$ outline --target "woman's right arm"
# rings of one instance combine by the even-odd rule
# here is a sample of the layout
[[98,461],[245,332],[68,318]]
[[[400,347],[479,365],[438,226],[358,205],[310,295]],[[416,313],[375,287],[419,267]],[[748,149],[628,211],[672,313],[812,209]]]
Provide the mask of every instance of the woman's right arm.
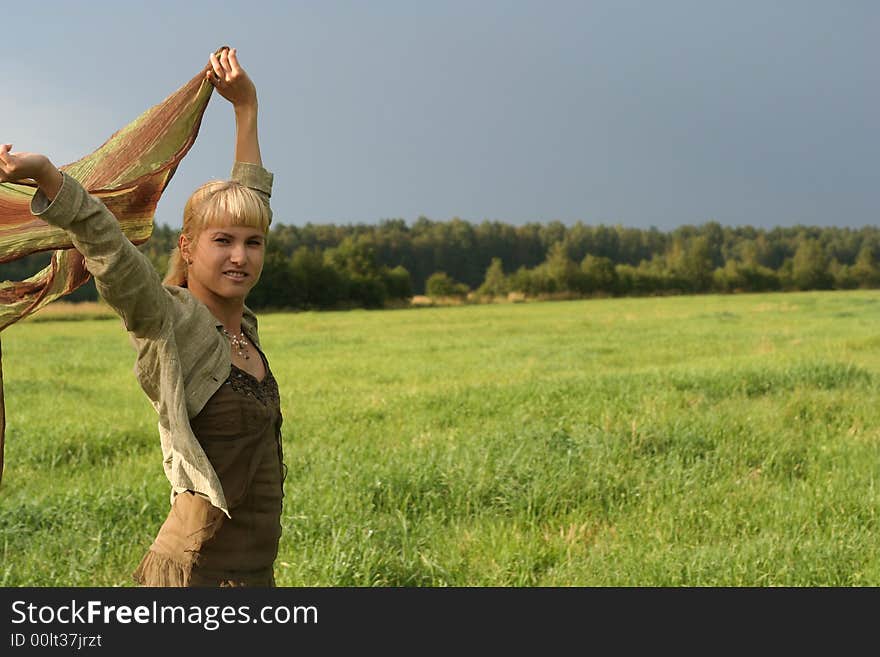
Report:
[[171,301],[151,263],[125,236],[114,216],[99,199],[92,196],[74,179],[58,170],[45,155],[30,153],[12,153],[10,144],[2,144],[0,148],[0,182],[14,182],[31,178],[38,185],[38,191],[32,200],[31,212],[48,223],[66,230],[76,248],[85,258],[87,270],[94,276],[98,291],[123,319],[127,329],[139,337],[157,336]]

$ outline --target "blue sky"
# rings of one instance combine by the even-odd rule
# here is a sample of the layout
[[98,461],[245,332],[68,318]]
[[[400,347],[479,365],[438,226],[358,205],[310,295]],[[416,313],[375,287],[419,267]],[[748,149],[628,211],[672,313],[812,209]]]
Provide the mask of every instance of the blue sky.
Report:
[[[77,159],[188,80],[207,62],[208,53],[224,43],[237,47],[241,61],[256,82],[261,103],[260,132],[265,165],[276,175],[273,205],[278,223],[376,223],[387,218],[493,220],[516,224],[554,220],[668,229],[713,220],[732,226],[864,226],[880,220],[880,3],[867,0],[598,1],[290,2],[49,2],[3,8],[4,46],[0,66],[6,84],[0,109],[0,139],[19,149],[46,152],[58,165]],[[177,172],[159,206],[156,220],[178,228],[185,198],[205,179],[228,176],[233,149],[233,120],[230,106],[217,95],[211,101],[197,142]]]

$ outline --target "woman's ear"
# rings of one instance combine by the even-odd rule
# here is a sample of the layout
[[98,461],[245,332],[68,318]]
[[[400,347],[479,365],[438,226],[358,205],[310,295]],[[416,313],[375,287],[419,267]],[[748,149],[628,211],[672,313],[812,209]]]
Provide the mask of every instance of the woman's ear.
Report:
[[178,239],[178,245],[179,251],[183,260],[189,265],[192,260],[190,250],[190,242],[187,236],[182,233],[181,234]]

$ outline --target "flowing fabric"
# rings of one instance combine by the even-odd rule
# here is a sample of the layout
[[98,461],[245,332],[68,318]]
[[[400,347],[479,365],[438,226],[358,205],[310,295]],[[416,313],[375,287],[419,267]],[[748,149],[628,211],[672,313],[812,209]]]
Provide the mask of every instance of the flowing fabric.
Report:
[[[158,201],[181,161],[194,143],[214,86],[205,80],[204,70],[167,98],[112,135],[99,149],[77,161],[60,168],[83,185],[88,192],[100,199],[117,218],[124,233],[135,244],[146,243],[152,232],[154,216]],[[33,216],[30,211],[31,199],[37,191],[35,185],[0,183],[0,263],[15,260],[33,253],[52,250],[52,259],[47,267],[24,281],[0,283],[0,331],[17,321],[86,283],[90,276],[84,265],[84,259],[74,248],[66,232]],[[2,369],[0,369],[0,478],[3,470],[3,439],[5,431],[5,416],[2,393]]]

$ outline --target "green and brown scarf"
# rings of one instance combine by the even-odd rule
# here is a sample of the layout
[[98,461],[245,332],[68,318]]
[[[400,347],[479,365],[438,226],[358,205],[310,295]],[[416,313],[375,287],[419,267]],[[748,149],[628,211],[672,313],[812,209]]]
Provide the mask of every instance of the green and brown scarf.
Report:
[[[117,218],[125,235],[136,245],[148,240],[152,232],[155,211],[160,198],[180,162],[194,143],[214,86],[206,81],[204,70],[158,105],[151,108],[113,135],[97,150],[75,162],[60,168],[83,185],[89,193],[99,198]],[[65,230],[50,226],[30,213],[30,202],[37,190],[33,184],[0,184],[0,263],[12,261],[37,252],[53,251],[51,262],[47,267],[24,281],[0,283],[0,331],[86,283],[90,276],[84,265],[84,259],[74,248]],[[0,477],[2,477],[5,418],[2,389],[2,352],[0,352]]]

